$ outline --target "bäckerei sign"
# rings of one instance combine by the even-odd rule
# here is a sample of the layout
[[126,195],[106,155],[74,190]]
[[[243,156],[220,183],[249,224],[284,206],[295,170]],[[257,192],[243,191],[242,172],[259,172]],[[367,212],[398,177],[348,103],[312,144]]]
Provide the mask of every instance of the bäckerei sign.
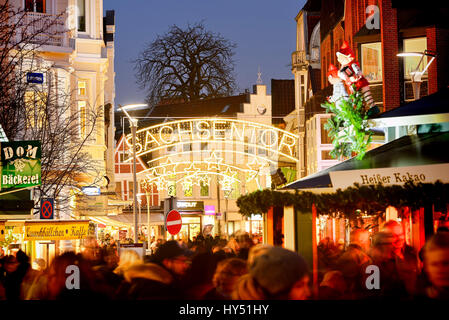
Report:
[[12,141],[8,142],[0,142],[1,156],[1,189],[14,188],[23,188],[41,185],[41,145],[40,141]]
[[441,164],[417,166],[386,168],[369,169],[357,170],[337,171],[329,173],[331,180],[334,189],[344,189],[357,183],[361,186],[375,185],[380,184],[387,186],[388,185],[403,185],[410,181],[416,183],[433,183],[439,180],[444,183],[449,183],[449,163]]

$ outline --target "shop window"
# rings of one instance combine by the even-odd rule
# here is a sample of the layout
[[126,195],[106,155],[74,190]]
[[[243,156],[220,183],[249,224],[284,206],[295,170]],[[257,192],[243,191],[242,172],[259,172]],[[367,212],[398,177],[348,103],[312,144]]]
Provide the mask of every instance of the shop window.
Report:
[[325,128],[325,127],[326,122],[327,124],[328,118],[320,118],[320,122],[321,138],[321,144],[332,144],[332,140],[331,139],[328,135],[328,131]]
[[382,71],[382,55],[381,42],[372,43],[362,44],[361,47],[362,58],[361,61],[362,65],[361,66],[363,73],[366,79],[370,82],[378,82],[382,81],[383,76]]
[[209,197],[209,184],[207,184],[202,181],[200,183],[200,196],[203,197]]
[[192,197],[193,195],[193,185],[191,184],[187,184],[183,186],[184,196],[187,197]]
[[330,154],[331,150],[322,150],[321,153],[321,160],[335,160]]
[[44,0],[25,0],[25,11],[30,12],[46,13],[45,12],[46,6],[46,1]]
[[133,188],[134,186],[133,181],[129,181],[129,187],[128,192],[130,200],[131,199],[133,199],[133,193],[134,189]]
[[77,0],[77,24],[78,22],[77,30],[80,32],[86,32],[86,1],[84,0]]
[[[408,52],[423,53],[427,48],[427,40],[424,36],[423,38],[403,39],[403,51]],[[410,73],[414,71],[417,67],[421,59],[421,56],[407,56],[403,57],[404,69],[404,75],[405,79],[410,79]],[[424,56],[419,68],[418,71],[423,71],[423,70],[427,64],[427,58],[428,57]],[[426,72],[423,76],[427,75],[427,70]]]

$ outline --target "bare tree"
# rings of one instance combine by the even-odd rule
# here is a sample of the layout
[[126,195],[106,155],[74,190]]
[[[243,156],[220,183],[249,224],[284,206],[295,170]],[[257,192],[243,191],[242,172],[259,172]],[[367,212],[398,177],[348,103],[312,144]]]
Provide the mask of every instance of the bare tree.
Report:
[[37,51],[45,44],[52,43],[57,39],[63,37],[64,33],[62,26],[63,22],[62,18],[63,14],[53,16],[43,15],[34,15],[23,8],[17,7],[9,0],[0,0],[0,123],[8,137],[14,137],[17,132],[23,130],[19,121],[20,115],[23,110],[24,97],[28,87],[25,71],[32,72],[39,69],[37,55]]
[[[62,14],[53,16],[31,14],[22,9],[15,8],[6,0],[0,7],[0,122],[9,140],[40,140],[42,149],[41,168],[41,185],[34,189],[34,212],[38,213],[41,197],[54,197],[57,202],[57,210],[70,210],[70,200],[73,195],[73,190],[79,190],[81,177],[88,176],[94,185],[103,179],[102,164],[94,162],[86,148],[89,144],[95,144],[99,122],[103,115],[103,106],[97,107],[86,104],[83,109],[78,108],[76,90],[68,89],[64,79],[59,79],[51,64],[40,56],[40,50],[42,46],[58,42],[70,31],[63,28]],[[45,81],[40,84],[27,82],[27,73],[37,72],[44,75]]]
[[155,105],[166,99],[186,101],[192,101],[210,97],[218,97],[232,94],[236,88],[234,76],[234,63],[232,59],[236,45],[219,35],[206,30],[202,22],[192,25],[188,25],[184,30],[174,24],[165,35],[159,36],[143,50],[135,61],[135,66],[137,81],[141,88],[147,90],[147,102],[151,105]]

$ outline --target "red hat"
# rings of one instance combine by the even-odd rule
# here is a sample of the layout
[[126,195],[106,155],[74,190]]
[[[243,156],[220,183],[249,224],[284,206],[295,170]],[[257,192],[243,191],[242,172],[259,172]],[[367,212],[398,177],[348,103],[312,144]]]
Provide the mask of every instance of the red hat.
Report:
[[342,45],[340,49],[337,53],[344,54],[342,55],[348,56],[353,59],[355,58],[354,52],[352,50],[347,41],[343,41]]
[[333,77],[338,77],[338,68],[334,65],[331,63],[329,65],[328,72],[328,76],[331,75]]

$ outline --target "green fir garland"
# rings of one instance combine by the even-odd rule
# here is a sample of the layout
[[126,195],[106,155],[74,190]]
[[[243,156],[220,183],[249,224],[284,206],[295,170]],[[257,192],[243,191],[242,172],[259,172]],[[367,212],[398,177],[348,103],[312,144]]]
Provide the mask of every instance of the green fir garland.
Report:
[[387,186],[380,185],[364,186],[355,185],[344,190],[339,189],[333,193],[324,193],[318,194],[296,190],[295,192],[284,192],[267,189],[256,191],[247,195],[242,196],[237,199],[237,203],[241,214],[248,217],[252,214],[261,213],[267,213],[270,207],[275,207],[294,206],[299,212],[309,212],[312,208],[312,204],[315,204],[318,214],[325,214],[333,216],[342,216],[350,218],[359,210],[364,214],[371,215],[376,215],[385,211],[388,206],[392,206],[398,209],[406,207],[416,210],[427,205],[435,205],[435,210],[445,212],[449,201],[449,184],[444,184],[438,181],[433,184],[414,184],[410,182],[402,186],[397,185]]
[[372,132],[368,129],[367,124],[368,115],[365,110],[363,97],[361,92],[355,90],[355,86],[353,86],[355,92],[346,99],[339,99],[336,103],[327,101],[320,106],[326,109],[326,113],[332,113],[333,115],[324,126],[328,133],[334,147],[330,154],[334,159],[350,158],[354,153],[357,159],[361,160],[364,156],[372,140]]

